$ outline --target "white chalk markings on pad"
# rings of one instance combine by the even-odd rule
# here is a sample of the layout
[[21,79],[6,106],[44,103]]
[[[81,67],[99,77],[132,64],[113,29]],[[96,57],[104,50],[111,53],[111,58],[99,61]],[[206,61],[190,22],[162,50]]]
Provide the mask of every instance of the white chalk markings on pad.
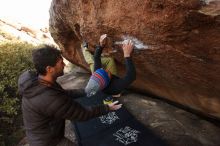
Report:
[[109,125],[113,123],[120,118],[116,115],[116,113],[115,112],[111,112],[106,115],[100,116],[99,118],[101,122],[101,123],[105,124],[109,124]]
[[125,145],[129,145],[127,144],[133,143],[138,141],[138,133],[140,133],[140,131],[138,131],[129,127],[129,126],[124,127],[126,128],[122,128],[120,129],[115,133],[112,135],[116,137],[116,141],[118,141],[124,144]]

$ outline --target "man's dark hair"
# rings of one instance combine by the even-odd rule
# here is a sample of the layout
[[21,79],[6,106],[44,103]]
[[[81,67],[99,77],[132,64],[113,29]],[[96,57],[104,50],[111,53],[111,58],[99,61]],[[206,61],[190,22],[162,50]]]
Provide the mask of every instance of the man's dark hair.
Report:
[[35,67],[35,68],[39,74],[44,75],[46,74],[46,67],[48,66],[52,66],[52,67],[56,65],[57,61],[61,58],[61,54],[60,50],[59,50],[52,46],[45,45],[44,47],[38,49],[34,49],[32,53],[32,60]]

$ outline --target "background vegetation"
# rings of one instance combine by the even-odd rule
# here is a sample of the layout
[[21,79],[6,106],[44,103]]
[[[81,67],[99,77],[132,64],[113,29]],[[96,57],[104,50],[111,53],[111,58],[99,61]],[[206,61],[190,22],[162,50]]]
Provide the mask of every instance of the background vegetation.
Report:
[[28,69],[32,69],[33,67],[31,61],[31,52],[34,47],[33,45],[22,42],[12,41],[10,41],[5,42],[1,42],[0,45],[0,124],[0,146],[12,146],[17,144],[20,139],[24,136],[24,131],[22,127],[22,120],[20,104],[21,102],[21,97],[19,97],[17,90],[18,86],[17,83],[19,75],[24,71]]

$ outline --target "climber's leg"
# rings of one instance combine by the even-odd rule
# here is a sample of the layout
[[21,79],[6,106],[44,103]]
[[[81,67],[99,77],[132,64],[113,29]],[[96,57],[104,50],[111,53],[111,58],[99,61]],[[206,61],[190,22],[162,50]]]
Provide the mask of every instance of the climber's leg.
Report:
[[103,57],[101,58],[102,66],[103,68],[111,72],[111,74],[116,75],[117,75],[117,69],[114,59],[111,57]]
[[83,46],[83,43],[81,46],[83,55],[85,60],[87,63],[88,64],[89,64],[91,72],[94,72],[94,62],[93,55],[88,51],[88,47],[87,46]]

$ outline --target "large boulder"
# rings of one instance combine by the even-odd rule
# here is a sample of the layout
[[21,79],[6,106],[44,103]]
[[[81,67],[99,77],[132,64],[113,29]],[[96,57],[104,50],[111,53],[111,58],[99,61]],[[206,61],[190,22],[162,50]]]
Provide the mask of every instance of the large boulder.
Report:
[[110,0],[106,1],[100,0],[53,0],[51,4],[50,13],[50,31],[52,36],[61,49],[65,58],[71,62],[88,70],[89,68],[82,56],[80,45],[83,39],[89,42],[91,52],[94,52],[94,46],[98,41],[100,35],[106,33],[112,38],[112,44],[110,49],[117,50],[111,56],[115,58],[119,72],[123,75],[124,69],[123,56],[120,47],[121,42],[126,39],[132,39],[135,43],[135,49],[133,55],[133,60],[136,66],[137,74],[137,78],[132,87],[139,91],[156,95],[194,109],[212,117],[220,118],[220,22],[220,3],[218,0],[214,1],[210,0],[189,0],[185,1],[179,0],[138,0],[134,1],[128,0]]

